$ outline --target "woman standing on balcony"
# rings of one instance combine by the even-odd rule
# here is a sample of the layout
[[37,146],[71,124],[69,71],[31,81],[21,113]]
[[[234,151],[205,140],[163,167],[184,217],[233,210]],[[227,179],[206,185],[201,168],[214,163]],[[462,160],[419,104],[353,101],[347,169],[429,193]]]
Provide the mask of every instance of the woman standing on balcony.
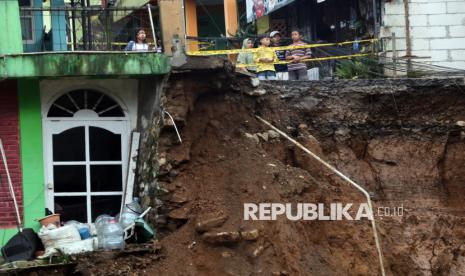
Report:
[[149,46],[147,42],[146,41],[146,34],[144,29],[138,29],[136,33],[135,41],[130,40],[127,46],[126,45],[125,51],[147,51],[149,50]]

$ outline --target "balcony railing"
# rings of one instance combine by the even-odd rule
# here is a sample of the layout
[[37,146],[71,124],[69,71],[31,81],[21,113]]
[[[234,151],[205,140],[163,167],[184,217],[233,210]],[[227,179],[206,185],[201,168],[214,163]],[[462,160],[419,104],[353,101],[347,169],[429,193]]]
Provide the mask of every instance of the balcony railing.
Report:
[[[138,29],[143,28],[147,36],[147,41],[151,50],[156,50],[155,45],[161,46],[161,37],[159,15],[157,6],[133,8],[67,7],[38,8],[30,7],[21,7],[20,12],[24,52],[58,51],[123,51],[130,40],[135,40],[135,34]],[[152,22],[157,42],[153,40]]]

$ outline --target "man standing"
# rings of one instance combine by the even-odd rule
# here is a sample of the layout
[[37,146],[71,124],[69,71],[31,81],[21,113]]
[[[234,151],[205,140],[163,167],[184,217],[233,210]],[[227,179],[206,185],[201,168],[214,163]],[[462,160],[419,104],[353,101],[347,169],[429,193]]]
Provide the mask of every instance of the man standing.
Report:
[[[287,73],[288,69],[287,64],[275,64],[276,75],[276,79],[279,80],[288,80],[288,75]],[[271,43],[271,47],[278,47],[282,46],[281,41],[281,35],[279,31],[273,31],[270,33]],[[275,52],[278,59],[278,61],[285,61],[286,59],[286,51],[284,50],[277,50]]]
[[[307,69],[307,65],[301,60],[309,59],[312,53],[310,48],[304,49],[306,48],[297,48],[299,49],[294,49],[286,51],[286,59],[292,62],[288,64],[289,80],[308,80]],[[291,36],[293,43],[289,46],[301,46],[308,45],[302,41],[302,36],[298,30],[293,30]]]

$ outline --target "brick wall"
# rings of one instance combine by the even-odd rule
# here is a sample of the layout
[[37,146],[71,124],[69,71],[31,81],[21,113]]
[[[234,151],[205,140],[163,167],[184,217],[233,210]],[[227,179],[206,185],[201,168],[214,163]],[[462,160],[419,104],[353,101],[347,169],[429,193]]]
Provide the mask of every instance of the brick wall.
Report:
[[[20,206],[20,212],[22,215],[22,188],[20,158],[19,116],[16,81],[0,81],[0,134],[5,150],[9,169],[17,199]],[[7,228],[16,227],[16,217],[13,202],[9,191],[8,184],[3,162],[0,157],[0,228]]]
[[[412,55],[420,57],[415,61],[422,61],[442,66],[465,69],[465,0],[409,0],[410,23],[411,27],[410,29],[412,48]],[[397,41],[396,46],[399,57],[404,56],[406,52],[405,25],[404,7],[403,0],[395,0],[384,4],[383,15],[383,26],[381,29],[381,37],[390,37],[392,32],[396,33]],[[386,45],[389,51],[393,48],[389,38]],[[388,56],[392,56],[389,52]]]

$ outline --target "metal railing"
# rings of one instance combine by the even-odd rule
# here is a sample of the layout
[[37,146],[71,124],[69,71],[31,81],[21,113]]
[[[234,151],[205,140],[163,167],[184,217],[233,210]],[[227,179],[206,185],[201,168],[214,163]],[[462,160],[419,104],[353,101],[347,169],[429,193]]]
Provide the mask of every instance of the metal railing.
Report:
[[[157,6],[151,6],[135,8],[72,7],[67,6],[63,7],[40,8],[30,7],[21,7],[20,12],[24,52],[59,51],[123,51],[130,40],[135,40],[135,32],[142,27],[146,33],[149,46],[161,45],[161,37],[159,15]],[[152,38],[155,33],[157,42]],[[153,20],[154,32],[152,32],[152,24]]]

